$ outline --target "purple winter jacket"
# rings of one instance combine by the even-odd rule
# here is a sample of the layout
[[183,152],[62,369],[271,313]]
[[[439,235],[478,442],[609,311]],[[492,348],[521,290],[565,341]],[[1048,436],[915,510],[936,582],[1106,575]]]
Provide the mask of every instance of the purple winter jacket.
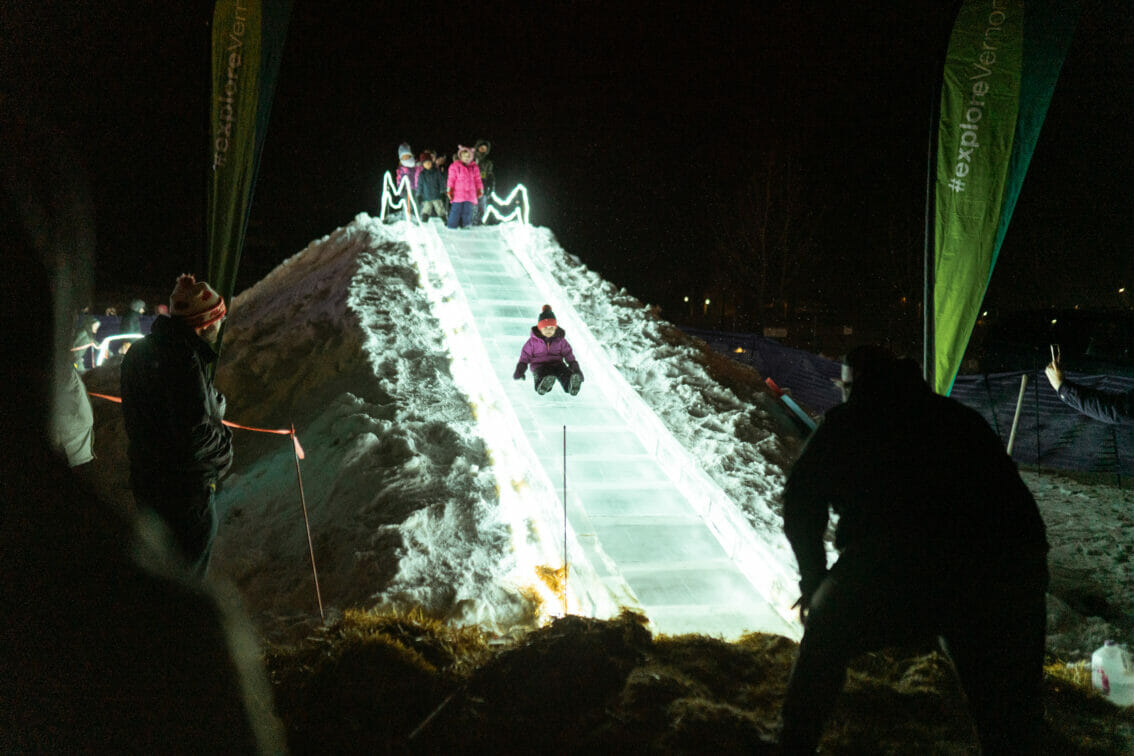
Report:
[[451,202],[477,202],[479,197],[483,192],[483,185],[479,168],[474,162],[466,164],[458,160],[453,162],[448,171],[447,182],[447,187]]
[[539,332],[537,326],[532,326],[530,337],[523,347],[519,362],[523,365],[535,365],[565,361],[573,370],[577,369],[577,362],[573,354],[573,350],[565,337],[565,330],[557,327],[555,334],[549,339],[545,339]]
[[412,168],[400,164],[396,171],[395,180],[395,186],[399,187],[403,176],[409,176],[409,186],[411,191],[416,191],[418,182],[419,175],[423,169],[422,165],[419,163]]

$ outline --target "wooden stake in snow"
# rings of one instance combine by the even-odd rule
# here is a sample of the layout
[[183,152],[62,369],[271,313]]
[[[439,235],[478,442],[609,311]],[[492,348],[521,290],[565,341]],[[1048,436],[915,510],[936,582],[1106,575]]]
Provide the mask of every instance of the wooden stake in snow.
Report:
[[1021,384],[1012,425],[1006,451],[1009,456],[1011,456],[1021,411],[1027,383],[1027,375],[1026,373],[1021,376]]
[[313,549],[313,545],[300,468],[300,459],[305,456],[295,433],[294,424],[291,424],[291,437],[293,441],[293,449],[302,508],[304,519],[314,580],[315,590],[321,620],[325,621],[324,609],[322,604]]
[[566,470],[567,462],[567,428],[564,424],[563,429],[563,523],[563,557],[564,561],[563,592],[563,600],[564,616],[567,616],[568,610],[568,601],[567,594],[569,570],[568,564],[567,541],[567,474]]

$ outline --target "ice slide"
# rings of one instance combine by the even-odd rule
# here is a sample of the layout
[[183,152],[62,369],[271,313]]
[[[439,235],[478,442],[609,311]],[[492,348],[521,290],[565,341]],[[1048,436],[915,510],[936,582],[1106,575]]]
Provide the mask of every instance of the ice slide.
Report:
[[[467,394],[493,460],[502,506],[511,513],[518,546],[532,563],[557,567],[568,564],[565,612],[608,618],[625,606],[645,613],[657,633],[699,632],[732,639],[752,630],[799,638],[801,629],[790,606],[797,594],[795,574],[754,531],[721,489],[705,474],[624,379],[575,312],[567,296],[533,254],[527,219],[518,213],[511,222],[453,231],[437,223],[400,222],[450,349],[454,380]],[[545,396],[535,394],[531,377],[515,382],[511,376],[524,340],[543,303],[552,303],[587,376],[579,396],[570,397],[557,386]]]

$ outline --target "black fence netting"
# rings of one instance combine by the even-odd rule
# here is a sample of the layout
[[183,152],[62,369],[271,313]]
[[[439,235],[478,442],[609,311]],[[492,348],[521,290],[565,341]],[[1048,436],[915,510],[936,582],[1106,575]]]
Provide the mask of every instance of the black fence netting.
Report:
[[[1115,425],[1102,423],[1080,414],[1063,404],[1051,387],[1042,370],[1036,371],[957,376],[951,396],[980,413],[1007,445],[1010,437],[1023,376],[1027,379],[1011,456],[1022,465],[1113,475],[1119,478],[1134,476],[1134,424]],[[837,361],[779,344],[773,340],[753,334],[707,331],[685,328],[685,332],[704,341],[712,348],[752,367],[790,393],[793,399],[815,413],[821,414],[841,401],[840,392],[832,381],[839,376],[840,369]],[[1111,391],[1128,391],[1134,388],[1134,378],[1115,376],[1091,376],[1069,373],[1068,378],[1084,385]]]

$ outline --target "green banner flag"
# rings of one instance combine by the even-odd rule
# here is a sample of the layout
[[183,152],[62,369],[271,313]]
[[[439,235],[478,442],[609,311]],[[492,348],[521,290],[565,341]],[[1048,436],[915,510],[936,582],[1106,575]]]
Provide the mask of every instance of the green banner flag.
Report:
[[228,303],[232,300],[260,157],[291,8],[291,0],[216,0],[212,27],[210,137],[210,172],[207,191],[208,280]]
[[934,285],[934,389],[944,395],[949,394],[974,326],[1022,185],[1076,23],[1077,5],[1059,0],[964,0],[958,13],[945,60],[936,164],[936,207]]

